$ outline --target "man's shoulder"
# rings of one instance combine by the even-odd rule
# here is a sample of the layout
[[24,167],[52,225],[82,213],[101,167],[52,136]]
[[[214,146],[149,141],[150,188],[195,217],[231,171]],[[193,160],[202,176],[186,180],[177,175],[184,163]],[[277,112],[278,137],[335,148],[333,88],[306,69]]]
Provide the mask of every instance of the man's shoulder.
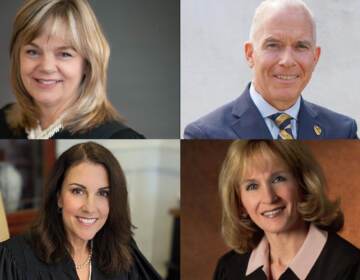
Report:
[[341,122],[344,121],[353,121],[355,120],[345,115],[334,111],[330,109],[324,107],[305,100],[304,99],[304,104],[306,107],[314,112],[320,117],[324,118],[328,120],[337,120]]
[[219,107],[213,111],[207,114],[195,121],[187,125],[184,132],[184,138],[187,139],[232,139],[237,137],[232,130],[231,126],[237,119],[239,115],[244,108],[248,108],[250,102],[249,101],[250,98],[246,88],[246,90],[240,96],[233,100]]
[[193,122],[188,125],[185,130],[185,135],[192,136],[188,138],[212,138],[224,129],[229,126],[232,118],[232,111],[234,104],[236,100],[232,100],[234,101],[229,102],[224,105],[205,115]]
[[340,113],[338,113],[322,106],[304,100],[303,104],[307,113],[311,115],[324,127],[330,132],[329,138],[356,138],[357,128],[356,121],[352,118]]

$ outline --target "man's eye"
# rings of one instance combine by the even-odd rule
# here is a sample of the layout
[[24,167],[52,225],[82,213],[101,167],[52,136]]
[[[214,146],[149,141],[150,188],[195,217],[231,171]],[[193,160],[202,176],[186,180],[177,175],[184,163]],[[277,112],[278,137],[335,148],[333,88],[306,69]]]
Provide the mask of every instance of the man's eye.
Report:
[[299,49],[306,50],[310,48],[306,45],[304,44],[299,44],[298,47]]
[[280,47],[279,46],[279,44],[274,43],[270,43],[266,45],[266,47],[272,49]]

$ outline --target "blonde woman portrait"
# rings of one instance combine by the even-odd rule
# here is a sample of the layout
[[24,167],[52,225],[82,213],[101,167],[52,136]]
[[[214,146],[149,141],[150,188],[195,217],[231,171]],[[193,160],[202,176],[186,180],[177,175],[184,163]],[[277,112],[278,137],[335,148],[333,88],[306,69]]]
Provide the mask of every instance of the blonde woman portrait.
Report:
[[107,75],[110,52],[109,44],[93,11],[87,0],[28,0],[23,2],[15,17],[10,45],[10,74],[12,90],[16,98],[16,103],[6,105],[0,112],[0,138],[19,138],[38,139],[61,138],[144,138],[144,136],[127,126],[124,120],[111,103],[107,96]]
[[236,141],[231,144],[220,173],[219,184],[222,206],[222,234],[226,243],[232,250],[219,259],[213,279],[304,279],[308,280],[317,279],[346,279],[351,280],[360,279],[360,250],[338,235],[344,224],[344,217],[338,201],[333,201],[328,198],[325,191],[326,183],[322,169],[305,145],[300,142],[274,141],[257,141]]

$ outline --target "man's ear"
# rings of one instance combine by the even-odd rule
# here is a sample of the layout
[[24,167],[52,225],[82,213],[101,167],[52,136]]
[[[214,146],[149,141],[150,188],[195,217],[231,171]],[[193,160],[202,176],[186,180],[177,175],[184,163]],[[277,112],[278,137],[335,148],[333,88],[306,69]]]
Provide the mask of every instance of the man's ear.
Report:
[[245,57],[247,61],[250,68],[252,68],[254,65],[253,52],[254,54],[254,48],[253,44],[249,41],[246,41],[244,45],[244,51]]
[[317,64],[320,57],[321,51],[321,49],[318,45],[315,49],[315,58],[314,56],[315,60],[315,64]]

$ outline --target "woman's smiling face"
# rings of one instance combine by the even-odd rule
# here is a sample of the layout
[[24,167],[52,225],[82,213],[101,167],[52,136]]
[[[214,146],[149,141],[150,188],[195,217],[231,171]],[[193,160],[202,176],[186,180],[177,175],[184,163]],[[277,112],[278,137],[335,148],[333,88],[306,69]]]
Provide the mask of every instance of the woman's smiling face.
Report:
[[21,47],[20,52],[20,73],[22,81],[28,93],[40,108],[52,108],[63,111],[76,100],[79,94],[79,88],[84,75],[84,71],[85,59],[73,48],[65,23],[60,20],[54,21],[49,19],[40,35],[29,43]]
[[300,199],[299,188],[298,184],[295,178],[283,161],[273,154],[268,153],[262,154],[259,153],[250,158],[239,186],[240,190],[241,204],[244,209],[240,209],[248,214],[253,222],[266,233],[279,233],[288,231],[303,223],[297,208],[298,203]]
[[106,170],[102,165],[93,163],[84,161],[68,169],[61,190],[58,196],[58,207],[62,209],[62,215],[64,226],[69,242],[72,244],[93,239],[97,232],[103,227],[107,220],[109,213],[109,195],[110,189],[108,175]]

